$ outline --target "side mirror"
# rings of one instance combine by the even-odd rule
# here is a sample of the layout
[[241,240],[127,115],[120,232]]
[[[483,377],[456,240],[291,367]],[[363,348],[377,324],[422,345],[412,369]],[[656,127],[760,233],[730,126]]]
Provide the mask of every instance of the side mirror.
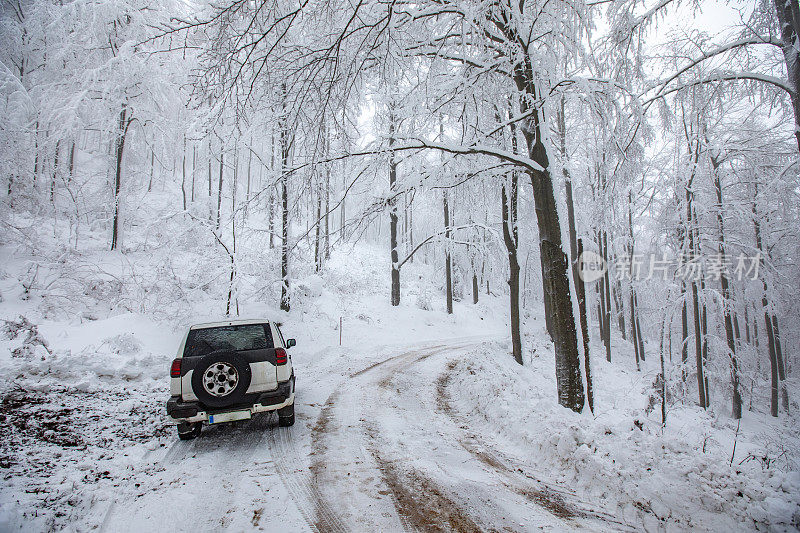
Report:
[[296,345],[296,340],[292,338],[286,340],[286,347],[289,348],[290,348]]

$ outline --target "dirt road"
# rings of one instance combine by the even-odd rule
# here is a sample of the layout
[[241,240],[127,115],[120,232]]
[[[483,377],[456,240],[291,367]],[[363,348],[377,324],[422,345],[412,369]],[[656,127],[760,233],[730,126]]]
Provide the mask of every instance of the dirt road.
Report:
[[207,428],[199,439],[189,442],[175,441],[167,450],[156,450],[158,468],[140,480],[133,474],[128,483],[137,487],[132,491],[124,490],[103,516],[102,531],[178,530],[309,530],[322,532],[367,531],[511,531],[587,529],[600,530],[619,529],[623,527],[561,487],[541,481],[536,475],[535,458],[470,426],[470,420],[452,407],[448,390],[453,361],[480,346],[480,339],[459,339],[376,353],[371,363],[360,368],[323,359],[298,370],[297,423],[292,428],[279,428],[272,414],[232,425]]

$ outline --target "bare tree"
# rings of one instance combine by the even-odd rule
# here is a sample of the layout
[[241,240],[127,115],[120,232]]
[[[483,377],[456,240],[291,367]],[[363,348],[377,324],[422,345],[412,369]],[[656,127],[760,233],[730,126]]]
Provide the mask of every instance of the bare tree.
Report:
[[127,104],[123,103],[121,107],[115,145],[115,158],[116,162],[115,169],[114,196],[111,248],[112,251],[118,249],[120,218],[120,211],[123,157],[127,132],[132,121],[132,117],[128,115],[128,111]]

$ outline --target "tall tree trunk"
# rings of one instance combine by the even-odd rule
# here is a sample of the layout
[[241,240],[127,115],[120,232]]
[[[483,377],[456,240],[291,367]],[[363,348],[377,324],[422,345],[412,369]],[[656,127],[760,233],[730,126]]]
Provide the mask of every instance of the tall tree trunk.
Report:
[[707,408],[706,401],[705,384],[702,351],[702,334],[700,320],[700,312],[698,298],[698,290],[697,283],[693,281],[691,283],[692,290],[695,339],[696,362],[699,402],[702,408]]
[[71,143],[68,164],[68,183],[72,183],[71,182],[74,176],[75,166],[75,146],[76,144],[74,140]]
[[773,314],[772,317],[773,331],[775,339],[776,345],[776,356],[778,364],[778,368],[779,378],[781,381],[785,379],[785,366],[782,351],[782,347],[778,325],[777,315]]
[[235,277],[235,262],[234,257],[232,254],[230,257],[230,267],[229,290],[227,296],[226,310],[225,315],[226,317],[230,316],[232,298],[233,298],[234,281]]
[[636,321],[637,341],[639,348],[639,354],[642,361],[646,361],[644,347],[642,330],[640,324],[640,316],[638,299],[638,295],[634,290],[634,301],[636,308]]
[[128,122],[127,117],[127,105],[123,103],[120,111],[117,136],[115,145],[116,147],[116,157],[114,207],[112,227],[112,234],[111,251],[116,250],[118,246],[119,236],[121,179],[123,155]]
[[[397,164],[394,152],[390,151],[389,168],[389,197],[390,240],[391,278],[391,306],[399,306],[400,302],[400,282],[399,259],[397,231],[398,220],[397,207]],[[390,110],[389,133],[389,145],[390,149],[394,145],[395,121],[393,110]],[[448,308],[448,312],[452,314],[452,304]],[[449,276],[450,274],[448,269],[448,289],[449,291]],[[447,214],[445,214],[445,223],[447,226]],[[449,269],[449,254],[448,256],[448,267]],[[445,196],[445,210],[446,208],[446,198]]]
[[250,137],[250,142],[248,145],[248,155],[247,172],[246,195],[246,205],[249,209],[249,205],[251,198],[251,171],[253,150],[252,143],[252,133]]
[[[580,323],[583,340],[584,352],[584,365],[586,376],[586,392],[587,402],[591,412],[594,412],[594,407],[593,386],[591,370],[591,364],[589,348],[590,342],[588,321],[586,295],[584,281],[577,275],[577,260],[573,272],[575,282],[579,308]],[[582,239],[577,239],[577,258],[581,257],[583,253],[583,248]]]
[[[754,344],[757,350],[760,347],[759,344],[758,325],[758,321],[757,316],[754,316],[752,321],[753,327],[753,336]],[[756,309],[756,305],[754,302],[753,307],[754,305],[754,312]]]
[[450,248],[450,239],[451,235],[450,230],[450,211],[448,203],[448,196],[446,188],[443,193],[444,227],[445,225],[445,258],[446,308],[448,314],[453,314],[452,272]]
[[749,314],[748,309],[749,305],[745,302],[744,308],[744,312],[745,334],[745,342],[749,344],[751,343],[750,324]]
[[637,272],[633,270],[635,247],[632,218],[632,194],[630,190],[628,193],[628,210],[629,242],[628,251],[631,263],[630,272],[630,284],[631,340],[634,345],[635,358],[637,370],[640,370],[640,362],[645,360],[644,348],[640,326],[638,312],[638,299],[635,292],[634,282]]
[[[605,318],[604,322],[605,328],[605,338],[607,354],[607,358],[610,362],[611,343],[612,303],[612,286],[609,272],[609,268],[606,268],[604,274],[605,300]],[[607,231],[604,229],[602,233],[603,247],[603,258],[606,265],[609,265],[609,260]],[[622,311],[617,312],[620,321],[619,326],[624,338],[624,319]]]
[[409,212],[409,198],[408,191],[403,192],[403,212],[401,233],[405,244],[404,253],[406,255],[410,252],[410,248],[408,246],[408,234]]
[[[612,359],[610,337],[610,320],[611,322],[609,277],[607,268],[599,280],[598,287],[598,310],[600,337],[605,347],[606,359],[610,363]],[[603,238],[604,230],[597,231],[597,242],[600,255],[604,259],[606,265],[608,264],[606,260],[607,255],[603,243]]]
[[54,203],[55,190],[55,186],[58,173],[59,160],[60,146],[61,142],[59,138],[56,144],[54,156],[54,161],[51,178],[50,195],[50,199],[51,203]]
[[231,216],[232,221],[235,220],[236,214],[236,204],[235,202],[237,194],[238,188],[239,152],[238,151],[238,138],[234,143],[233,171],[232,190],[231,194],[232,204]]
[[221,145],[221,150],[219,160],[219,168],[217,197],[216,216],[216,221],[215,228],[219,229],[220,225],[221,215],[221,209],[222,191],[223,181],[224,159],[224,155]]
[[[236,202],[238,187],[238,143],[234,143],[233,179],[232,183],[231,202],[231,213],[232,229],[235,228],[234,224],[236,217]],[[235,232],[234,235],[234,241],[235,239]]]
[[686,285],[685,281],[681,280],[681,287],[682,311],[681,315],[682,323],[681,337],[682,341],[681,346],[681,378],[685,393],[688,358],[688,323]]
[[280,308],[288,312],[290,309],[289,288],[288,255],[289,251],[288,240],[288,226],[289,222],[288,215],[288,172],[284,171],[281,178],[282,210],[281,208],[282,226],[281,259],[281,295]]
[[[413,202],[414,196],[412,195],[409,202],[408,223],[408,249],[413,251],[414,245],[413,222],[413,211],[414,213]],[[413,263],[413,255],[410,259]]]
[[[742,414],[741,396],[739,389],[739,375],[734,334],[732,311],[734,304],[732,298],[726,271],[721,269],[720,276],[721,290],[727,346],[731,363],[732,409],[732,415],[734,419],[740,419]],[[719,229],[719,244],[718,249],[722,266],[726,264],[725,236],[724,231],[724,210],[720,175],[719,170],[721,162],[712,155],[711,160],[713,170],[714,184],[717,200],[716,210]]]
[[705,283],[704,277],[701,277],[700,281],[701,309],[702,309],[701,316],[702,316],[701,323],[703,341],[702,344],[702,353],[705,385],[704,389],[706,397],[705,403],[706,407],[710,407],[710,390],[707,371],[709,358],[708,331],[706,296]]
[[191,192],[190,200],[193,204],[195,200],[195,186],[196,180],[197,158],[197,146],[193,141],[192,167],[192,171]]
[[316,214],[315,237],[314,249],[315,267],[315,272],[321,271],[322,261],[321,239],[322,197],[321,191],[318,184],[316,197]]
[[[706,400],[703,353],[702,342],[703,336],[701,326],[701,320],[698,290],[698,285],[696,280],[692,279],[691,282],[694,325],[695,348],[696,354],[696,371],[698,387],[698,393],[700,405],[704,409],[708,407]],[[691,258],[695,257],[694,231],[693,226],[692,205],[691,180],[686,189],[687,209],[687,224],[688,244]]]
[[340,203],[340,238],[343,242],[346,238],[346,196],[347,186],[346,177],[343,172],[342,177],[342,195]]
[[634,241],[632,221],[632,194],[629,189],[628,196],[628,213],[629,233],[628,252],[631,264],[629,273],[630,281],[629,306],[630,306],[630,323],[631,341],[634,347],[634,353],[635,357],[636,369],[640,371],[640,364],[641,356],[639,348],[637,326],[636,306],[634,290],[634,279],[635,273],[633,269],[634,247]]
[[[151,192],[154,173],[154,148],[151,144],[151,148],[150,167],[149,178],[147,192]],[[209,185],[210,183],[210,161],[209,163]]]
[[[330,258],[331,251],[330,246],[330,226],[329,222],[330,206],[330,165],[326,165],[325,178],[325,204],[324,227],[324,258],[327,262]],[[326,147],[326,154],[329,154],[329,149]]]
[[768,350],[770,362],[770,412],[773,417],[777,417],[779,412],[778,405],[779,377],[777,358],[777,352],[774,331],[768,309],[768,301],[766,295],[767,289],[765,281],[764,286],[764,294],[762,298],[762,305],[764,309],[765,328],[767,333],[768,343]]
[[40,160],[39,153],[39,122],[38,118],[35,124],[34,139],[34,158],[33,181],[32,179],[33,186],[35,189],[37,179],[39,172],[39,164]]
[[[507,251],[509,267],[509,288],[510,324],[512,343],[512,355],[518,364],[523,365],[520,314],[520,267],[518,259],[518,246],[519,242],[518,229],[518,188],[519,174],[513,170],[510,175],[510,192],[506,188],[506,181],[501,184],[501,214],[503,241]],[[516,125],[512,122],[510,128],[511,146],[513,154],[519,153]],[[510,104],[509,119],[513,117],[513,104]],[[486,281],[487,296],[489,293],[489,282],[487,276]],[[499,123],[501,115],[497,112],[496,118]]]
[[641,370],[641,366],[638,362],[641,360],[641,356],[639,353],[639,344],[636,339],[638,338],[638,333],[636,330],[636,303],[633,296],[633,286],[631,286],[630,303],[631,301],[631,341],[633,344],[633,350],[634,356],[636,360],[636,370]]
[[[595,291],[597,302],[596,311],[598,319],[598,332],[601,340],[605,345],[604,325],[603,323],[605,314],[604,309],[605,298],[604,297],[604,289],[602,288],[603,278],[601,277],[595,287]],[[607,354],[607,360],[609,354]]]
[[[660,368],[661,402],[661,409],[662,427],[665,427],[666,423],[666,404],[667,396],[665,371],[664,352],[664,340],[666,325],[666,314],[662,319],[661,329],[659,338],[660,338],[659,350],[660,360]],[[668,290],[668,300],[670,295]]]
[[236,148],[234,150],[234,168],[232,193],[231,202],[231,214],[232,251],[230,254],[231,265],[230,266],[230,272],[229,289],[227,299],[226,312],[226,316],[230,316],[232,301],[236,300],[236,313],[238,316],[238,299],[235,294],[235,289],[236,267],[235,261],[236,247],[236,231],[235,227],[236,217],[236,194],[238,182],[238,177],[237,173],[238,163]]
[[[614,313],[617,315],[618,327],[623,340],[628,340],[627,330],[625,324],[625,314],[623,294],[621,281],[619,279],[615,279],[613,285],[609,284],[611,288],[614,307]],[[609,317],[608,323],[610,328],[611,320],[611,305],[610,302],[607,306]],[[606,263],[610,264],[616,261],[612,258],[610,263],[608,258],[606,258]],[[610,331],[609,329],[608,334],[610,338]]]
[[564,180],[568,222],[568,227],[573,284],[575,288],[579,311],[579,317],[583,343],[584,365],[586,376],[586,386],[587,403],[593,413],[593,392],[590,369],[588,320],[586,306],[585,287],[579,271],[579,261],[582,254],[582,241],[577,238],[577,234],[574,211],[574,202],[571,177],[567,165],[568,157],[566,137],[565,98],[562,94],[559,108],[557,108],[557,121],[562,159],[562,172]]
[[186,211],[187,207],[186,181],[186,137],[184,134],[183,141],[182,164],[182,179],[181,183],[182,201],[183,211]]
[[786,370],[785,361],[783,357],[781,339],[778,326],[777,316],[773,314],[772,316],[773,332],[775,340],[776,354],[781,397],[781,404],[785,412],[789,413],[789,402],[787,385],[785,381],[786,377]]
[[[445,239],[445,276],[446,308],[448,314],[453,314],[452,287],[452,271],[450,249],[450,209],[448,203],[448,190],[443,188],[442,193],[444,217]],[[439,137],[442,142],[444,138],[444,131],[442,117],[443,116],[439,115]]]
[[288,185],[291,146],[292,142],[290,136],[286,106],[286,87],[284,84],[282,88],[283,100],[283,115],[279,124],[280,134],[281,166],[282,214],[281,271],[281,292],[280,309],[288,312],[290,308],[289,283],[289,218]]
[[[703,341],[703,331],[701,327],[701,319],[698,289],[698,282],[693,278],[691,282],[692,296],[696,365],[696,374],[698,386],[698,394],[700,406],[705,409],[708,407],[705,386],[706,382],[704,374]],[[686,236],[684,243],[688,244],[688,255],[690,260],[696,259],[699,248],[695,243],[695,229],[698,224],[694,217],[693,201],[694,197],[692,186],[696,173],[700,150],[700,141],[694,142],[689,139],[693,162],[692,171],[685,186],[685,197],[686,209],[685,218],[686,222],[684,235]]]
[[543,110],[528,103],[538,101],[533,64],[527,55],[514,67],[513,76],[517,89],[530,98],[520,98],[520,112],[528,115],[521,127],[527,146],[528,156],[540,166],[542,170],[528,170],[534,196],[534,204],[537,220],[544,291],[544,297],[552,317],[552,328],[551,335],[554,343],[557,391],[560,404],[580,413],[584,404],[584,390],[581,376],[575,322],[573,314],[571,293],[567,276],[567,260],[562,248],[561,229],[547,151],[542,137]]
[[[597,302],[598,333],[602,342],[605,343],[604,325],[605,313],[604,309],[605,305],[605,290],[603,287],[604,279],[602,275],[595,286],[595,291]],[[598,246],[598,250],[602,257],[602,248],[599,236],[599,232],[595,230],[595,242]]]
[[[269,220],[268,224],[269,234],[269,248],[274,249],[274,244],[275,228],[274,230],[275,214],[276,192],[275,187],[271,186],[270,185],[268,213]],[[274,131],[271,135],[270,148],[270,171],[274,173],[275,167],[275,138]]]
[[[777,351],[773,326],[770,314],[768,295],[768,287],[766,279],[762,273],[762,285],[763,289],[762,298],[762,307],[764,315],[765,327],[768,340],[768,351],[770,363],[770,383],[771,387],[770,404],[770,412],[773,417],[777,417],[779,412],[778,403],[779,377]],[[755,182],[753,198],[751,205],[756,243],[756,247],[763,267],[763,249],[760,220],[757,211],[758,184]]]
[[640,370],[640,360],[639,345],[637,341],[636,321],[635,312],[635,304],[634,300],[633,287],[631,287],[630,294],[630,309],[631,317],[630,321],[631,335],[632,344],[634,345],[634,349],[636,368],[638,370]]
[[[512,344],[512,353],[515,360],[518,364],[523,365],[520,324],[519,283],[520,266],[517,257],[517,236],[513,221],[510,200],[504,183],[501,189],[502,211],[501,215],[503,240],[507,251],[509,266],[509,281],[510,313]],[[516,186],[516,177],[512,173],[511,184],[512,188]]]

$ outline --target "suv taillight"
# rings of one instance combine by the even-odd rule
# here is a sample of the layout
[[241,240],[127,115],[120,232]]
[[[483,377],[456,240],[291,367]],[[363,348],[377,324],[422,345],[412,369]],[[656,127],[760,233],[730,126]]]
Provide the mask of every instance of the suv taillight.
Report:
[[170,376],[173,378],[181,378],[181,360],[182,359],[178,358],[173,360],[171,365],[170,372]]
[[276,360],[276,364],[279,365],[283,365],[287,363],[287,352],[282,348],[276,348],[275,350]]

